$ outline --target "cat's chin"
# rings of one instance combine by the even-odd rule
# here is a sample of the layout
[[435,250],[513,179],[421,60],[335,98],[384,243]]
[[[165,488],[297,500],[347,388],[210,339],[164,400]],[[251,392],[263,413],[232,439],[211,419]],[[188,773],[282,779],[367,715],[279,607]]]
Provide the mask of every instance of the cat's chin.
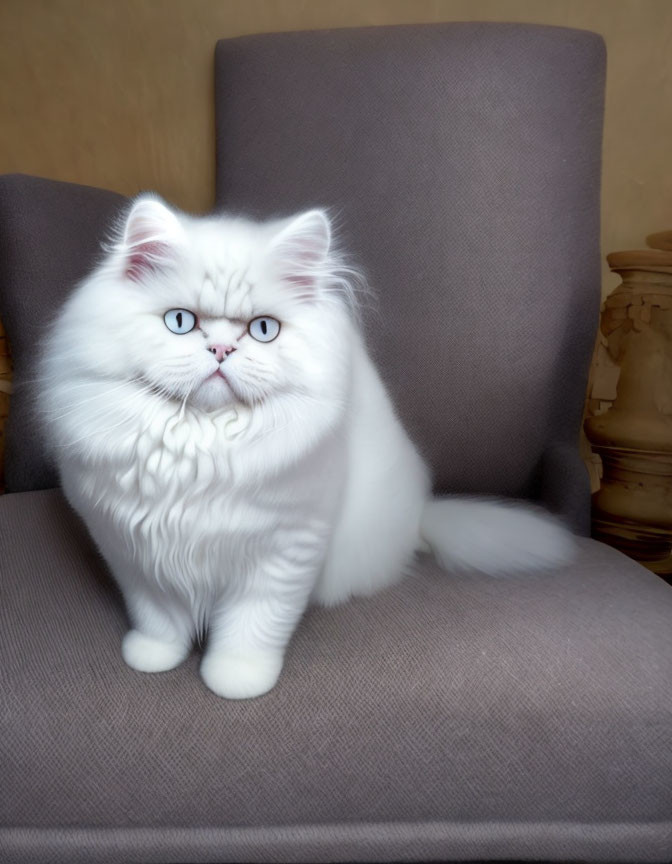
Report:
[[213,375],[206,379],[189,397],[189,403],[201,411],[214,412],[230,406],[240,401],[225,378],[220,375]]

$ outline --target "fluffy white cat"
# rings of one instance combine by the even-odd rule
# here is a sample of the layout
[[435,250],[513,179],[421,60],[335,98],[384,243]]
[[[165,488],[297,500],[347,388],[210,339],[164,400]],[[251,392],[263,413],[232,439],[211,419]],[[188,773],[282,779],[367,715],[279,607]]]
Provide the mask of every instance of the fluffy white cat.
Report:
[[227,698],[255,697],[273,688],[279,676],[286,647],[308,602],[335,604],[385,588],[405,575],[417,551],[432,551],[444,566],[477,568],[494,574],[563,565],[572,555],[572,536],[554,519],[530,508],[503,502],[458,498],[432,499],[429,471],[405,432],[364,344],[348,273],[332,249],[330,225],[324,212],[314,210],[281,222],[261,223],[222,216],[195,218],[173,211],[154,195],[136,199],[101,265],[72,292],[50,333],[40,368],[40,400],[65,494],[85,522],[123,592],[132,627],[121,643],[124,660],[137,671],[156,672],[172,669],[186,658],[196,637],[208,634],[200,675],[213,692]]

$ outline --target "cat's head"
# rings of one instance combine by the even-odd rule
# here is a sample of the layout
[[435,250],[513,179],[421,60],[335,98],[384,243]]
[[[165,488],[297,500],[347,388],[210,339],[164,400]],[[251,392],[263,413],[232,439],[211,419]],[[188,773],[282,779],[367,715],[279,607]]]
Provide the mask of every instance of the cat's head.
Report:
[[69,316],[81,319],[82,348],[98,374],[116,380],[134,380],[167,397],[206,411],[216,411],[237,402],[253,406],[289,393],[309,396],[321,391],[347,359],[347,348],[343,343],[343,321],[351,319],[353,300],[333,252],[329,219],[322,210],[312,210],[289,219],[267,223],[222,216],[198,218],[179,213],[154,196],[144,195],[134,202],[101,270],[84,287]]

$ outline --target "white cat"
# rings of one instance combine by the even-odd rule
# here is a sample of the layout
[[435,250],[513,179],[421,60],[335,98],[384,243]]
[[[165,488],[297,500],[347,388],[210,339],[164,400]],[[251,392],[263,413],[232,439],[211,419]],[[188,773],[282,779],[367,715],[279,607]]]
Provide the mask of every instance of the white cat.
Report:
[[432,499],[429,471],[404,431],[366,349],[358,322],[356,298],[331,244],[329,220],[316,209],[286,221],[263,224],[223,216],[196,218],[175,212],[155,196],[137,198],[101,264],[71,295],[50,332],[40,370],[40,399],[65,494],[85,522],[123,592],[132,626],[121,644],[124,660],[137,671],[156,672],[174,668],[188,656],[195,636],[209,635],[200,674],[211,691],[228,698],[254,697],[271,690],[280,675],[285,649],[308,602],[332,604],[380,590],[403,577],[418,550],[431,551],[447,567],[472,567],[495,573],[563,565],[572,555],[572,536],[554,519],[518,504],[457,498]]

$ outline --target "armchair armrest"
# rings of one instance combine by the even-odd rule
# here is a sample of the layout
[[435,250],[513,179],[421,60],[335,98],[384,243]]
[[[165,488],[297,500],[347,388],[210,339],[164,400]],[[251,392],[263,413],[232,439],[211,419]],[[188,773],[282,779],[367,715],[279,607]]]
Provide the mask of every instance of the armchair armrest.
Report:
[[5,479],[7,491],[24,491],[55,486],[57,481],[55,470],[42,451],[33,409],[34,403],[30,381],[33,360],[37,355],[42,334],[71,288],[91,268],[111,220],[125,206],[127,199],[117,193],[74,184],[17,174],[0,175],[0,315],[12,353],[14,373],[10,410],[5,429]]
[[586,466],[581,458],[577,441],[576,446],[568,443],[555,442],[546,449],[541,460],[541,477],[540,500],[548,509],[563,518],[574,532],[583,536],[589,536],[591,528],[590,493],[590,478]]

